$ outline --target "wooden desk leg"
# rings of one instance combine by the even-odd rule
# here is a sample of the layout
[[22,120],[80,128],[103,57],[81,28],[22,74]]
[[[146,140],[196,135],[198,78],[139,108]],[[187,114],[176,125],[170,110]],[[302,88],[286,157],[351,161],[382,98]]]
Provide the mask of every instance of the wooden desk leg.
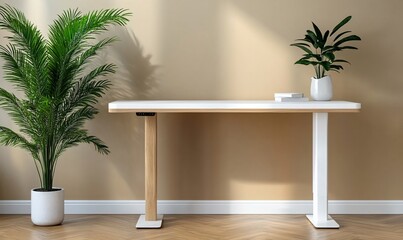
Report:
[[328,113],[313,113],[313,215],[307,215],[307,217],[316,228],[339,228],[339,224],[328,215]]
[[161,228],[163,215],[157,215],[157,114],[151,115],[145,115],[145,215],[141,215],[135,228]]

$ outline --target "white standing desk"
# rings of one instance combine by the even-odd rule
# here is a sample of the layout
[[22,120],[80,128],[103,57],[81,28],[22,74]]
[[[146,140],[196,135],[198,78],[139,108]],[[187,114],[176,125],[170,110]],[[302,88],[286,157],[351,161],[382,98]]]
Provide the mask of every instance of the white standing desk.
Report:
[[361,104],[352,102],[342,101],[319,101],[297,102],[279,102],[264,100],[259,101],[249,100],[219,100],[215,101],[211,100],[202,100],[160,101],[148,100],[146,101],[117,101],[109,103],[109,112],[114,113],[135,113],[139,116],[145,116],[145,194],[146,208],[145,215],[141,215],[136,226],[138,228],[160,228],[162,224],[162,215],[157,215],[157,122],[157,113],[313,113],[313,214],[306,216],[316,228],[339,228],[339,225],[328,214],[328,112],[358,112],[361,108]]

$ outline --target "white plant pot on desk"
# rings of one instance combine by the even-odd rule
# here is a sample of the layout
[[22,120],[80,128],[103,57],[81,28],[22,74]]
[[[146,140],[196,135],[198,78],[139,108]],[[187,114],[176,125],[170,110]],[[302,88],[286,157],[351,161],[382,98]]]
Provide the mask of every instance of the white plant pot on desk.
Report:
[[54,188],[54,191],[38,191],[38,189],[31,189],[31,220],[33,224],[40,226],[47,226],[58,225],[62,223],[64,219],[64,189],[60,188]]
[[318,79],[317,79],[313,77],[311,79],[311,97],[313,100],[320,101],[327,101],[331,100],[333,95],[332,84],[332,80],[330,76],[325,76],[325,77]]

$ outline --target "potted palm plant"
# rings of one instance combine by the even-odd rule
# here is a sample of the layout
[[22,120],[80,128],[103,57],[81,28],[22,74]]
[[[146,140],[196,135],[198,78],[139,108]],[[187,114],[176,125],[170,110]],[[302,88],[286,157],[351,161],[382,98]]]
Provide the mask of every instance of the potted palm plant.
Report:
[[0,55],[3,60],[4,79],[12,83],[15,89],[21,92],[22,97],[18,97],[10,91],[0,88],[0,105],[10,116],[19,128],[19,133],[0,125],[0,143],[7,146],[15,146],[27,150],[32,156],[40,181],[40,188],[31,189],[31,218],[33,223],[37,225],[54,225],[61,224],[64,218],[64,189],[54,187],[53,182],[57,162],[64,150],[82,143],[93,144],[96,150],[104,155],[109,153],[108,147],[98,138],[89,134],[83,124],[88,120],[93,119],[98,112],[95,105],[111,84],[106,78],[107,75],[115,72],[115,65],[111,64],[98,65],[90,64],[100,51],[115,41],[114,37],[97,41],[94,36],[106,31],[109,25],[125,25],[128,21],[129,12],[124,9],[110,9],[95,11],[84,14],[77,10],[66,10],[50,25],[48,39],[44,38],[36,26],[26,19],[22,12],[10,6],[0,6],[0,29],[8,31],[11,35],[4,37],[9,40],[6,46],[0,46]]
[[351,31],[344,31],[339,34],[339,31],[346,23],[350,21],[352,17],[348,16],[335,26],[331,32],[327,30],[323,33],[317,26],[316,24],[312,22],[313,30],[307,30],[304,38],[295,40],[298,42],[291,44],[291,45],[299,48],[304,51],[303,57],[294,63],[296,64],[307,65],[311,65],[314,67],[316,75],[311,78],[311,96],[313,100],[331,100],[333,95],[332,88],[332,81],[330,76],[325,74],[329,71],[334,71],[338,72],[344,69],[341,64],[350,62],[343,59],[336,58],[336,53],[346,49],[352,49],[354,50],[359,49],[353,46],[345,45],[348,42],[362,40],[358,35],[350,35]]

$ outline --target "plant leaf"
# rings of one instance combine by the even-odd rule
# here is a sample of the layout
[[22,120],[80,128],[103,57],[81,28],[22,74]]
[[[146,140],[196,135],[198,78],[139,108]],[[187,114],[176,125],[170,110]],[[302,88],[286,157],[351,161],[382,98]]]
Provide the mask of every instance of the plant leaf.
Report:
[[343,47],[338,47],[338,50],[348,49],[357,50],[359,49],[357,47],[349,46],[341,46]]
[[308,34],[307,36],[306,34],[304,39],[297,39],[294,41],[303,41],[309,43],[313,45],[315,43],[311,41],[313,40],[309,37],[308,38]]
[[323,60],[322,59],[320,54],[304,54],[304,58],[302,59],[307,59],[314,58],[319,61]]
[[334,46],[338,47],[340,45],[345,42],[352,41],[359,41],[362,39],[356,35],[351,35],[349,36],[344,38],[335,43]]
[[320,30],[315,24],[315,23],[312,22],[312,24],[314,28],[315,33],[316,33],[318,43],[319,42],[323,42],[323,39],[322,34]]
[[338,24],[334,27],[330,35],[331,36],[335,33],[336,33],[338,29],[339,29],[344,25],[351,20],[352,16],[349,16],[344,19]]
[[327,51],[333,51],[334,49],[334,47],[330,45],[327,46],[326,46],[322,49],[322,53],[326,52]]
[[335,55],[331,52],[327,52],[323,54],[326,58],[327,57],[332,63],[335,59]]
[[309,65],[311,62],[305,59],[301,59],[297,61],[293,64]]
[[305,46],[310,47],[310,45],[306,43],[292,43],[294,44],[290,44],[290,46]]
[[330,65],[330,69],[344,70],[344,68],[340,65]]
[[314,48],[318,48],[318,41],[317,37],[314,32],[310,31],[312,30],[307,30],[307,34],[306,36],[310,38],[312,41]]
[[323,62],[319,62],[319,65],[323,66],[323,68],[327,71],[331,70],[330,69],[330,67],[331,63],[327,61],[321,61]]
[[22,12],[8,5],[4,6],[0,6],[0,29],[8,30],[13,34],[7,38],[11,41],[9,47],[14,48],[24,54],[25,62],[25,68],[30,70],[30,81],[32,92],[38,93],[42,93],[47,85],[48,78],[47,73],[46,42],[36,26],[35,26],[26,18]]
[[307,65],[311,65],[315,66],[320,63],[316,61],[310,61],[303,58],[301,58],[301,59],[294,63],[295,64]]
[[347,31],[343,32],[339,34],[335,37],[334,42],[335,42],[343,35],[347,33],[350,33],[352,31]]
[[327,30],[324,35],[323,40],[323,44],[321,48],[325,48],[324,47],[326,44],[329,34],[329,30]]
[[337,62],[341,62],[351,64],[351,63],[345,60],[339,59],[335,60],[334,59],[333,63]]
[[293,45],[293,44],[291,45],[297,47],[301,49],[309,54],[313,54],[311,50],[304,46],[300,45]]

